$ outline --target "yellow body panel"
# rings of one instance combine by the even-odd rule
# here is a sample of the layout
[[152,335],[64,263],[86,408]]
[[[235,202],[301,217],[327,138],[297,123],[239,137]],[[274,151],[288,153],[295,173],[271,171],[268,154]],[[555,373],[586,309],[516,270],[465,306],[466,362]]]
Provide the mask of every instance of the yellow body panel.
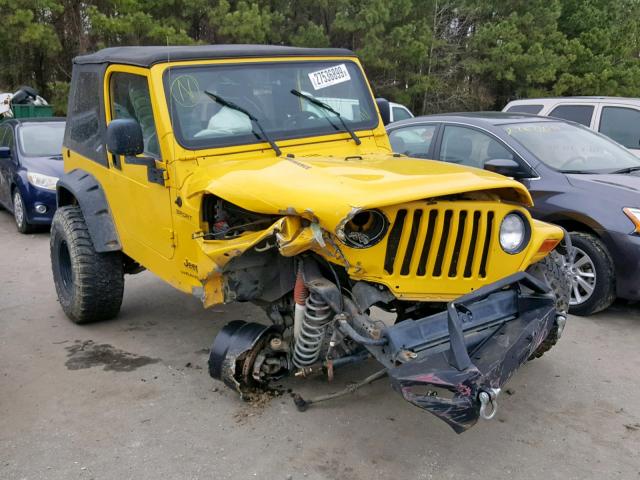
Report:
[[[232,259],[252,249],[277,248],[280,254],[288,257],[311,251],[345,267],[352,278],[367,280],[385,285],[399,298],[434,301],[448,300],[520,270],[545,256],[537,251],[546,239],[562,239],[562,231],[556,227],[532,220],[531,239],[527,248],[516,256],[504,253],[497,244],[496,226],[506,213],[516,210],[531,218],[524,208],[532,203],[528,192],[520,183],[485,171],[443,163],[409,158],[393,154],[382,122],[374,129],[356,132],[363,142],[357,146],[346,132],[277,142],[283,153],[280,158],[264,143],[191,151],[180,147],[173,134],[163,83],[164,72],[171,66],[247,62],[241,59],[164,63],[145,69],[123,65],[112,65],[107,70],[104,83],[107,123],[111,120],[109,77],[114,71],[143,75],[148,78],[153,111],[162,159],[155,163],[165,171],[166,186],[148,183],[144,166],[124,164],[122,170],[104,167],[71,151],[65,151],[65,170],[83,169],[95,176],[103,187],[112,213],[124,253],[177,288],[200,297],[206,307],[226,301],[224,286],[224,267]],[[403,233],[392,273],[384,270],[389,237],[370,249],[349,248],[338,239],[338,231],[356,212],[370,208],[380,209],[393,224],[399,210],[436,209],[442,212],[450,210],[459,216],[461,211],[493,212],[493,234],[488,245],[485,276],[479,272],[483,254],[475,252],[470,264],[473,273],[467,277],[459,271],[450,276],[452,258],[457,255],[459,262],[466,262],[471,249],[472,226],[461,227],[459,222],[450,227],[449,240],[443,244],[443,275],[434,275],[436,253],[427,259],[425,268],[428,273],[417,275],[421,260],[417,254],[407,260],[409,273],[403,274],[401,263],[407,255],[408,233]],[[213,194],[248,211],[279,216],[278,220],[260,232],[248,232],[229,240],[205,240],[202,235],[206,228],[201,215],[202,198],[207,194]],[[354,58],[279,58],[254,59],[250,62],[269,62],[319,60],[358,61]],[[434,244],[440,242],[445,219],[443,214],[438,217]],[[417,228],[419,242],[422,246],[429,226],[424,221]],[[477,237],[486,237],[487,223],[479,221]],[[460,249],[454,245],[460,227]],[[451,195],[464,195],[463,199],[447,200]]]

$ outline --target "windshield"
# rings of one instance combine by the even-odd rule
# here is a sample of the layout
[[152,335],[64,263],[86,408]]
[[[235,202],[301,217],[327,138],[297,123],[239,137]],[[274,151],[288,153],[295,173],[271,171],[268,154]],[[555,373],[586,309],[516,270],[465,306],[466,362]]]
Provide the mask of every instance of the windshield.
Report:
[[192,67],[174,67],[165,72],[164,81],[175,134],[181,145],[190,149],[197,149],[262,142],[264,137],[247,115],[215,100],[211,94],[242,108],[256,118],[269,137],[275,140],[347,132],[337,115],[291,92],[295,90],[323,102],[337,112],[351,129],[371,129],[377,127],[377,114],[369,90],[359,67],[351,61],[302,61],[298,62],[258,63],[236,65],[212,65]]
[[62,145],[65,127],[65,122],[39,122],[37,123],[26,123],[21,125],[18,131],[20,147],[24,155],[28,157],[43,157],[60,156],[62,153]]
[[603,136],[595,133],[587,129],[562,122],[533,122],[507,125],[502,127],[508,134],[519,142],[541,161],[552,168],[567,173],[611,173],[629,168],[640,167],[640,159],[624,148]]

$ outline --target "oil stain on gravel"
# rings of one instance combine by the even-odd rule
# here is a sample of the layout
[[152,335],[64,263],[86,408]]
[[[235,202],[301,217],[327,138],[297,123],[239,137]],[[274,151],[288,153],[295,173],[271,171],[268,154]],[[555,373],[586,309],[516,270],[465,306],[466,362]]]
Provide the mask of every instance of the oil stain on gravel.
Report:
[[116,348],[108,344],[96,344],[91,340],[81,341],[77,339],[73,345],[66,347],[68,359],[65,364],[69,370],[75,370],[103,366],[104,371],[129,372],[146,365],[156,363],[161,360],[145,356],[139,356]]

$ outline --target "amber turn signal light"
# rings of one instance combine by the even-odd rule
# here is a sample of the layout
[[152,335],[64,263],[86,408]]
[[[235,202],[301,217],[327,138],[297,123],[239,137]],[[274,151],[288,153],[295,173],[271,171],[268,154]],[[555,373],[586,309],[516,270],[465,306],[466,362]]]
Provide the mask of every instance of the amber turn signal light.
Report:
[[538,253],[547,253],[551,251],[557,246],[560,241],[560,239],[556,239],[550,238],[552,239],[547,239],[543,241],[538,251]]
[[640,234],[640,209],[636,208],[631,208],[627,207],[622,210],[633,223],[635,227],[635,229],[633,233]]

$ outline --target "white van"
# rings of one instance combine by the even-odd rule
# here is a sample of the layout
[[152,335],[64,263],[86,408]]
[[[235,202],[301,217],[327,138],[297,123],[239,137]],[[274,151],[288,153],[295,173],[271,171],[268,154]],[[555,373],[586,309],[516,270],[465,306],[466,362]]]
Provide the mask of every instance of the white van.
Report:
[[580,123],[611,138],[632,151],[635,155],[640,156],[640,99],[634,98],[610,97],[597,97],[567,97],[515,100],[508,103],[503,110],[504,112],[523,113],[555,117]]

